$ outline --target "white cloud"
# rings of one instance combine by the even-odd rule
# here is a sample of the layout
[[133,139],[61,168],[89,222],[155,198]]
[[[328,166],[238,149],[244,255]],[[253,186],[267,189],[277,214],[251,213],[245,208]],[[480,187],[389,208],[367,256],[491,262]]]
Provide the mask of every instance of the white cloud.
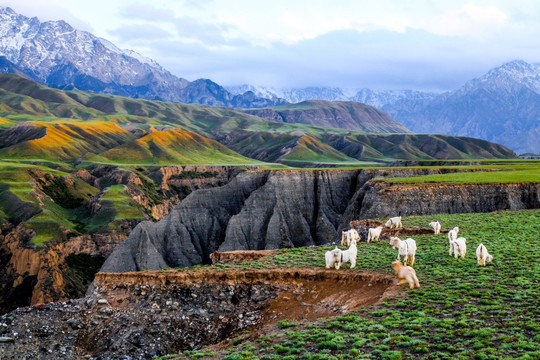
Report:
[[4,0],[4,4],[27,16],[37,16],[42,20],[64,19],[76,28],[92,32],[111,41],[121,48],[129,48],[155,60],[176,75],[192,80],[200,77],[209,78],[219,83],[231,85],[246,82],[262,85],[289,86],[321,85],[355,87],[360,86],[405,88],[451,88],[507,60],[521,58],[529,62],[540,62],[540,2],[536,0],[457,0],[449,1],[415,0],[408,1],[396,0],[363,1],[353,0],[273,0],[269,2],[246,0],[102,0],[83,1],[62,0]]
[[459,10],[453,10],[447,11],[442,14],[434,16],[424,21],[424,28],[437,34],[446,35],[463,35],[476,37],[488,35],[494,32],[500,31],[504,26],[508,24],[508,15],[496,7],[491,5],[484,7],[478,6],[472,3],[467,3]]

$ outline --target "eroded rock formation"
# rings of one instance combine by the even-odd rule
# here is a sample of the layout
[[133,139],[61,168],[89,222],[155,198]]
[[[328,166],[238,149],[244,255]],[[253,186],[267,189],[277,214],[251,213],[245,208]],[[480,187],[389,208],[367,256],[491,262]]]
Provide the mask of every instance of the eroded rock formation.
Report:
[[209,256],[213,251],[275,249],[279,248],[318,245],[336,242],[339,238],[339,232],[349,226],[351,220],[402,215],[479,212],[540,208],[540,183],[508,184],[421,185],[394,185],[384,182],[370,180],[375,178],[440,173],[440,169],[394,169],[368,170],[320,170],[250,171],[239,174],[229,183],[222,187],[197,191],[189,196],[167,216],[158,223],[143,222],[137,226],[127,240],[118,246],[104,264],[102,272],[120,272],[171,267],[183,267],[210,262]]

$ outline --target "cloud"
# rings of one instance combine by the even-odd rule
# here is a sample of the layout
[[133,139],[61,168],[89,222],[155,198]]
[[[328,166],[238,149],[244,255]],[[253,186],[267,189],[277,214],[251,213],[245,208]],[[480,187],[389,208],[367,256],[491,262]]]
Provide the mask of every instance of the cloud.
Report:
[[154,22],[161,23],[165,22],[174,23],[175,19],[173,10],[168,8],[160,8],[154,7],[148,4],[136,3],[135,4],[131,4],[121,7],[116,11],[117,15],[121,18],[132,20],[142,20],[148,22]]
[[257,85],[282,87],[323,86],[338,86],[347,88],[410,89],[441,91],[457,88],[470,79],[481,75],[489,69],[524,54],[509,54],[504,48],[494,49],[490,43],[461,36],[436,35],[422,30],[408,29],[403,32],[381,30],[366,32],[351,30],[333,31],[315,38],[292,44],[274,43],[270,46],[239,46],[232,50],[223,48],[210,49],[199,44],[176,43],[172,46],[164,43],[159,56],[163,59],[161,64],[172,72],[189,80],[202,77],[211,79],[223,85],[235,85],[246,83]]
[[496,7],[491,5],[486,7],[481,7],[471,3],[467,3],[459,10],[451,10],[447,11],[442,14],[432,17],[425,21],[425,28],[437,34],[446,35],[457,35],[480,36],[499,30],[508,23],[508,15]]
[[182,38],[187,38],[197,40],[204,44],[211,45],[219,45],[217,44],[225,45],[229,42],[229,38],[226,36],[236,27],[225,23],[211,23],[199,21],[198,19],[191,17],[185,16],[175,19],[175,25],[178,32],[177,35]]
[[174,38],[174,35],[160,27],[150,24],[133,24],[129,25],[125,25],[109,31],[109,33],[119,39],[123,43],[131,44],[141,42],[145,43],[152,42],[157,38],[164,40],[166,39],[171,40]]

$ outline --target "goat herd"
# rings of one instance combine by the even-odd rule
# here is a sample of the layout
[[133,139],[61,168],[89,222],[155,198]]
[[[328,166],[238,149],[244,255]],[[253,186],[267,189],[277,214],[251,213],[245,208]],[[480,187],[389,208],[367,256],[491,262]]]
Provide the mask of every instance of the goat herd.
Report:
[[[393,248],[398,250],[398,259],[391,264],[400,284],[408,283],[410,288],[420,287],[419,282],[414,269],[406,264],[414,265],[415,255],[417,248],[415,240],[411,238],[402,240],[397,237],[390,237],[390,244]],[[348,246],[348,250],[342,250],[337,247],[325,253],[326,268],[336,267],[334,269],[339,269],[342,263],[351,262],[351,269],[356,266],[357,250],[356,243],[361,240],[358,232],[354,229],[342,232],[341,246]],[[458,238],[459,227],[455,227],[447,233],[450,247],[448,255],[456,257],[465,257],[466,251],[466,240],[463,236]],[[488,252],[485,246],[481,243],[476,250],[477,259],[478,265],[485,266],[486,262],[490,262],[494,259]],[[369,228],[368,233],[367,242],[378,240],[382,232],[383,226],[379,226],[375,228]],[[401,216],[391,218],[385,223],[385,227],[391,228],[402,228]],[[436,235],[440,234],[441,227],[440,222],[436,221],[429,224]],[[401,262],[401,257],[403,257],[403,265]]]

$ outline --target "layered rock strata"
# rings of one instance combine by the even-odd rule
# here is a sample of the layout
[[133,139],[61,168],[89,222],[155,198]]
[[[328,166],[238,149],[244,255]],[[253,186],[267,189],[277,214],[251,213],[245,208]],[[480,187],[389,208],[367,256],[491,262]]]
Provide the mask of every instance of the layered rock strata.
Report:
[[102,267],[104,272],[120,272],[171,267],[186,267],[210,262],[209,254],[216,251],[271,249],[328,244],[338,241],[341,230],[348,228],[351,220],[402,215],[479,212],[540,208],[540,183],[504,184],[433,185],[427,184],[403,185],[371,180],[375,178],[440,173],[440,169],[384,169],[379,170],[321,170],[249,171],[240,174],[223,187],[201,190],[190,195],[166,217],[157,223],[143,222],[137,226],[127,240],[118,246]]

